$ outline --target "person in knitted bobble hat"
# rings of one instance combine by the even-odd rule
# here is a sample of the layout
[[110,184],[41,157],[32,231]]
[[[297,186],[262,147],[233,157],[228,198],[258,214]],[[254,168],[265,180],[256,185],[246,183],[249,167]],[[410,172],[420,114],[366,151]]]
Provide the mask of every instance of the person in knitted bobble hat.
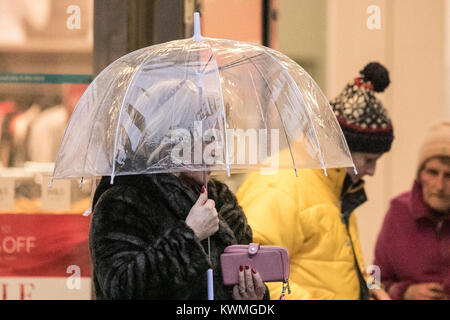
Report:
[[358,183],[365,175],[375,175],[376,162],[382,155],[390,150],[394,138],[392,122],[388,116],[387,111],[376,97],[375,93],[383,92],[388,86],[390,82],[388,71],[380,64],[375,61],[366,65],[364,69],[360,72],[361,75],[348,84],[344,89],[335,99],[330,102],[346,139],[354,162],[358,172],[357,176],[351,168],[347,170],[354,183]]
[[382,281],[393,299],[424,300],[450,300],[450,121],[443,121],[432,126],[427,133],[419,150],[419,157],[417,174],[411,190],[401,194],[392,200],[376,244],[374,264],[380,267]]
[[[352,212],[367,199],[365,194],[363,176],[375,174],[376,162],[382,155],[390,150],[394,136],[392,124],[382,103],[376,98],[375,93],[384,91],[390,82],[388,72],[380,63],[369,63],[361,72],[360,76],[350,82],[338,96],[330,103],[340,124],[349,146],[358,174],[351,168],[339,168],[327,169],[327,176],[319,169],[298,169],[298,177],[290,170],[279,170],[276,174],[270,175],[250,174],[237,192],[237,198],[245,213],[253,231],[254,242],[284,246],[288,249],[290,257],[290,281],[291,295],[286,295],[286,299],[302,300],[307,299],[390,299],[383,289],[372,286],[366,273],[358,237],[356,218]],[[280,285],[268,283],[272,299],[280,295]]]

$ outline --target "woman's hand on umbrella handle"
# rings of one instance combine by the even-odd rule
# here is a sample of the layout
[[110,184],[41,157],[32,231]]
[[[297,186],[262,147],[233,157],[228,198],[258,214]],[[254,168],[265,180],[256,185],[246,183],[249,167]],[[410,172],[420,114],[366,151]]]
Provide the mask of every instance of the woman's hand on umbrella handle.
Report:
[[212,235],[218,230],[219,226],[219,221],[218,214],[215,207],[215,202],[208,198],[207,191],[203,186],[202,192],[194,205],[191,209],[185,221],[187,225],[191,228],[199,239],[203,240]]
[[266,288],[259,273],[255,269],[248,266],[240,266],[238,277],[239,283],[233,287],[233,300],[262,300],[265,294]]

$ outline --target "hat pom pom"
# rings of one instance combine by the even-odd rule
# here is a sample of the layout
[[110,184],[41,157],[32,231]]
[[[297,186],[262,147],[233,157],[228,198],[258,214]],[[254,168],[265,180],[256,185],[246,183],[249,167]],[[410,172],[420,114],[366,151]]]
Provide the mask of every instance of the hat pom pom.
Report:
[[373,86],[375,92],[383,92],[388,86],[390,84],[389,73],[386,68],[377,62],[371,62],[365,66],[363,70],[360,71],[361,76],[362,74],[364,82],[371,82]]

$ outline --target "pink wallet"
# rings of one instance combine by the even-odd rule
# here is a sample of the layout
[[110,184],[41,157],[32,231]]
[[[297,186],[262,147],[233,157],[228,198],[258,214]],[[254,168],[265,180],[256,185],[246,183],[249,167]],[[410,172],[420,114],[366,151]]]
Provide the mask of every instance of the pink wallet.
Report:
[[283,286],[283,292],[280,299],[284,298],[284,293],[287,288],[290,294],[288,281],[289,277],[289,256],[286,248],[278,246],[262,245],[256,243],[252,243],[248,245],[232,245],[225,248],[224,252],[221,256],[221,266],[224,285],[233,285],[238,284],[238,277],[239,267],[248,265],[252,268],[255,268],[262,278],[263,282],[282,282],[287,286]]

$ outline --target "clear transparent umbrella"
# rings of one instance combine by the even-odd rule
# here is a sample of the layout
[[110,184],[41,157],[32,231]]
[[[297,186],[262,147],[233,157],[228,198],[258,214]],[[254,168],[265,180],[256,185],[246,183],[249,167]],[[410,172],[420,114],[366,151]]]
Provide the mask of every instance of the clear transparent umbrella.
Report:
[[271,168],[311,168],[352,167],[353,163],[344,137],[327,99],[309,74],[296,63],[281,53],[266,47],[242,42],[201,37],[197,34],[192,38],[160,44],[138,50],[121,57],[106,68],[95,78],[80,100],[71,117],[57,156],[53,178],[76,178],[98,176],[111,176],[111,182],[116,175],[141,174],[195,170],[226,171],[232,171]]
[[198,18],[196,13],[194,38],[168,42],[134,51],[113,62],[96,77],[78,103],[70,119],[56,159],[53,179],[111,176],[111,184],[116,175],[143,174],[190,171],[235,172],[259,169],[273,171],[278,169],[323,168],[340,167],[354,167],[346,141],[327,99],[309,74],[296,63],[281,53],[263,46],[235,41],[200,37]]

